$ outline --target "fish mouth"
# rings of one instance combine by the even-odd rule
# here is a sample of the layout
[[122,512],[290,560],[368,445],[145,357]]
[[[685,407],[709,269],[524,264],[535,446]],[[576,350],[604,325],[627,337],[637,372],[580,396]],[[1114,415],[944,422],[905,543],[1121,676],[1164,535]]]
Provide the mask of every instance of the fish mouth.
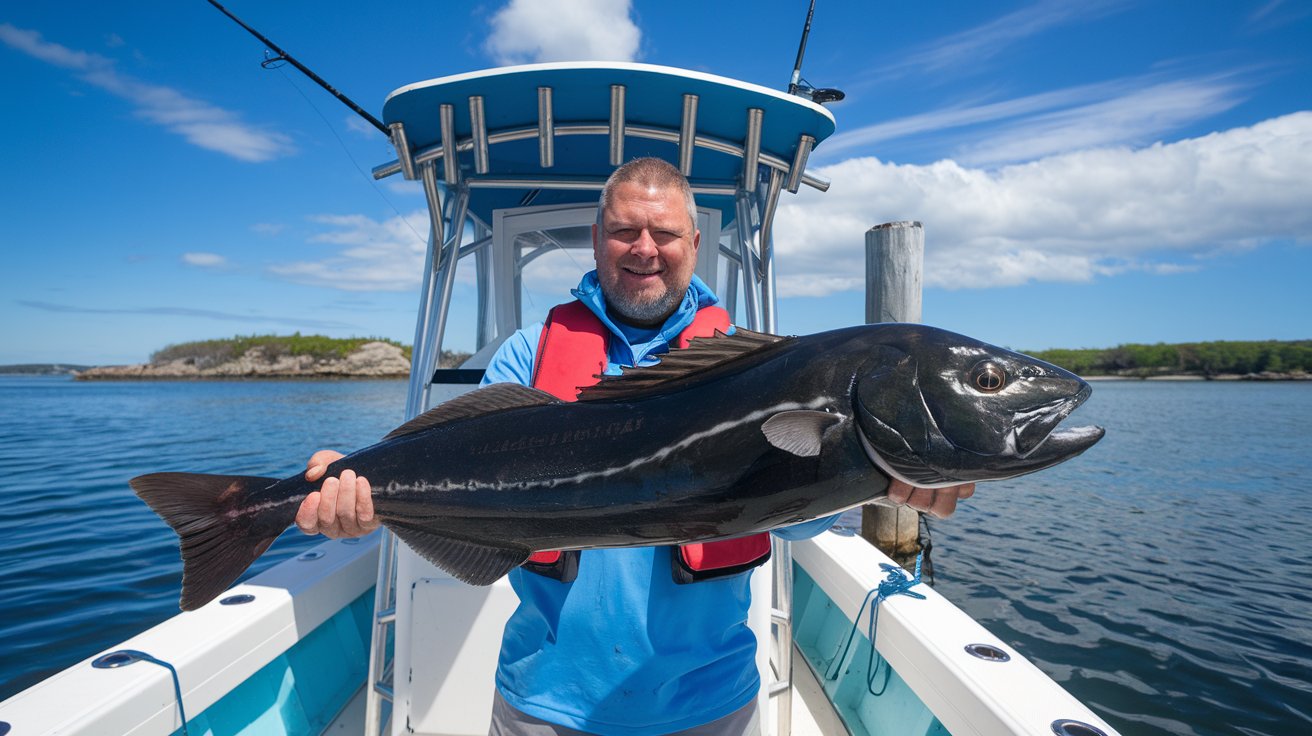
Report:
[[1092,387],[1086,384],[1075,395],[1041,405],[1020,415],[1021,419],[1013,430],[1012,439],[1017,455],[1026,461],[1027,472],[1044,468],[1084,452],[1105,435],[1105,429],[1095,425],[1062,428],[1057,426],[1088,399],[1092,392]]
[[1059,431],[1057,426],[1088,399],[1093,389],[1085,383],[1078,391],[1071,395],[1057,398],[1015,413],[1011,435],[1008,439],[1016,454],[1025,458],[1048,441],[1052,434]]
[[1024,457],[1028,460],[1045,463],[1034,469],[1039,469],[1082,453],[1103,438],[1106,429],[1095,425],[1059,429],[1052,431],[1035,449]]

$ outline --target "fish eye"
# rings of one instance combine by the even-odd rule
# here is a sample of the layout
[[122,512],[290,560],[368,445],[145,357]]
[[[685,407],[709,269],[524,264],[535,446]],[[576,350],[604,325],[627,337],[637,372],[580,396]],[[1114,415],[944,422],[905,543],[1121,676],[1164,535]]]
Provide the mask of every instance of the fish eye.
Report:
[[970,377],[971,384],[980,391],[987,393],[995,393],[1003,389],[1006,384],[1006,375],[1005,371],[992,362],[985,361],[978,364],[972,369]]

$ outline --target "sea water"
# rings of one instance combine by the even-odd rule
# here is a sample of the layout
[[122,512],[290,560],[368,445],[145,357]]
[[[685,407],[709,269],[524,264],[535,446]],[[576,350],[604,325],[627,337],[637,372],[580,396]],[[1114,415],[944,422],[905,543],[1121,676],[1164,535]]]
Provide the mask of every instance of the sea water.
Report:
[[[1025,478],[985,485],[948,520],[930,522],[935,587],[1126,734],[1286,734],[1312,731],[1312,384],[1103,382],[1069,423],[1105,425],[1105,440],[1075,461]],[[84,383],[56,377],[0,377],[0,474],[5,484],[0,526],[0,586],[8,603],[0,612],[0,699],[9,696],[176,613],[181,571],[175,534],[132,494],[125,481],[138,474],[165,470],[285,476],[302,469],[311,452],[324,446],[349,450],[371,443],[401,422],[406,386],[400,381],[245,381]],[[318,542],[292,529],[255,565],[251,575]]]

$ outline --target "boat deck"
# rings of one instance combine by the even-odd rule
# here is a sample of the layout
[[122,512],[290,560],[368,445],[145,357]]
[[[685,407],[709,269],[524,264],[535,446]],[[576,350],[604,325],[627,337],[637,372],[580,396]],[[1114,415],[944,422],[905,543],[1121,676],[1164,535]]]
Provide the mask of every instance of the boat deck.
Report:
[[[793,736],[836,736],[850,733],[833,708],[818,680],[800,653],[794,648],[795,675],[795,684],[789,695],[791,708]],[[366,701],[363,685],[323,732],[326,736],[359,734],[364,732]],[[771,706],[769,716],[771,723],[777,723],[777,715],[780,703],[779,697],[771,698]],[[387,722],[381,732],[390,733],[392,728]],[[780,733],[776,727],[768,729],[767,733]]]

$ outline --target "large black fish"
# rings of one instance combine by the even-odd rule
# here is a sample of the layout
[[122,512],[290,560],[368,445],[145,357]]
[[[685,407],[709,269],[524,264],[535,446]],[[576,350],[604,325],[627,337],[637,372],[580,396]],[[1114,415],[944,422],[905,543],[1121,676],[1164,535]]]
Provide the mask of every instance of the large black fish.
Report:
[[[539,550],[667,544],[743,535],[820,517],[884,496],[890,475],[923,488],[1006,478],[1052,466],[1089,448],[1104,435],[1098,426],[1056,431],[1056,426],[1092,392],[1086,382],[1060,368],[943,330],[912,324],[883,324],[786,339],[742,330],[732,336],[695,340],[688,349],[671,352],[656,366],[631,370],[582,391],[576,404],[513,383],[485,387],[444,403],[393,431],[383,441],[340,459],[328,467],[329,476],[349,468],[371,480],[376,517],[418,553],[466,583],[489,584]],[[179,534],[184,565],[182,609],[198,608],[222,592],[291,524],[302,500],[317,487],[298,473],[288,479],[161,472],[132,479],[131,487]]]

